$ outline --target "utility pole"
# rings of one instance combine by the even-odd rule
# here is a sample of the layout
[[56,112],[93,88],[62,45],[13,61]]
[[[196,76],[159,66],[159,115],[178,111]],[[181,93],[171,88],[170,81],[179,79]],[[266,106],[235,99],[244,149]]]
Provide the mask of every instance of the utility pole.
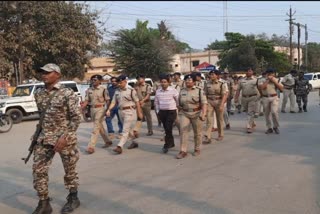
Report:
[[289,25],[290,39],[290,62],[292,65],[293,59],[293,55],[292,51],[293,51],[292,43],[293,27],[293,20],[296,20],[292,18],[293,16],[296,12],[296,10],[292,15],[292,10],[290,5],[290,9],[289,14],[287,12],[288,17],[289,15],[289,20],[287,20],[285,21],[289,21]]
[[301,44],[300,46],[301,31],[301,27],[305,29],[305,66],[307,69],[307,63],[308,65],[307,60],[308,62],[307,55],[308,57],[307,50],[308,52],[307,46],[308,38],[307,25],[303,25],[299,23],[294,23],[294,22],[292,23],[298,27],[298,68],[300,71],[300,63],[301,65],[300,56],[300,48]]
[[303,25],[300,25],[301,27],[305,29],[305,60],[304,62],[306,70],[307,72],[308,61],[308,57],[307,59],[308,55],[308,37],[307,24]]

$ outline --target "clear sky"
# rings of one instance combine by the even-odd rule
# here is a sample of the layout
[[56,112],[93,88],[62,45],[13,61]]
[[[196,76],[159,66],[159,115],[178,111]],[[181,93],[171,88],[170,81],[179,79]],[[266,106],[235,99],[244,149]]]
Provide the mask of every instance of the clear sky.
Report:
[[[288,18],[290,4],[294,13],[295,22],[307,25],[309,29],[308,42],[316,42],[320,43],[320,1],[221,1],[132,1],[128,2],[124,1],[95,1],[86,3],[92,8],[102,12],[100,21],[105,22],[105,27],[111,32],[121,29],[129,29],[134,28],[137,19],[150,21],[148,27],[157,28],[157,23],[164,19],[169,27],[169,28],[180,41],[187,42],[193,49],[202,49],[215,40],[224,40],[224,32],[226,28],[226,19],[228,24],[228,32],[238,32],[242,34],[259,34],[265,32],[269,37],[274,33],[278,35],[289,35],[289,29]],[[297,42],[297,27],[294,28],[293,41]],[[301,43],[304,44],[304,29],[301,29]],[[105,39],[110,39],[110,34],[105,36]],[[226,13],[227,19],[223,18]]]

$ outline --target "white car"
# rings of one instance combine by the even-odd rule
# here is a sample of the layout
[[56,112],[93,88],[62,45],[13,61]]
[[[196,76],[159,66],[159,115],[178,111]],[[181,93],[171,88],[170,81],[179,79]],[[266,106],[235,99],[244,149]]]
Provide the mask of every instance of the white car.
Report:
[[316,73],[306,73],[304,74],[304,78],[309,80],[309,84],[313,85],[312,86],[312,89],[315,89],[320,88],[320,72]]
[[[15,124],[20,123],[24,116],[28,116],[34,114],[38,114],[38,109],[35,100],[34,96],[34,92],[39,88],[44,87],[44,82],[38,82],[36,83],[18,85],[15,89],[11,97],[0,99],[0,113],[4,113],[10,116]],[[61,81],[60,83],[74,90],[74,92],[78,95],[79,99],[79,103],[80,105],[81,98],[80,91],[78,86],[76,82],[72,81]]]

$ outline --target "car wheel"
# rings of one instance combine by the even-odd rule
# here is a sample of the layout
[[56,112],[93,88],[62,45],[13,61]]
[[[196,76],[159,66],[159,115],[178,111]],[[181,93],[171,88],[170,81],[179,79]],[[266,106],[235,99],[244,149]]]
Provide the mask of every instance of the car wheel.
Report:
[[22,114],[21,110],[17,109],[9,109],[7,112],[7,116],[8,114],[11,118],[14,124],[17,124],[21,122],[23,118],[23,112]]

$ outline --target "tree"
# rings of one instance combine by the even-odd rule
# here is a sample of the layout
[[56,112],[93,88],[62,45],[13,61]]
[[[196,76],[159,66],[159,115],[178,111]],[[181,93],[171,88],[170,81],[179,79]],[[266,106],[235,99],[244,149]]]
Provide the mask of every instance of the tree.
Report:
[[[316,43],[312,42],[313,43],[308,43],[308,66],[306,70],[310,72],[320,72],[320,57],[319,59],[320,53],[320,43]],[[305,68],[305,46],[303,49],[303,59],[304,65],[303,65]]]
[[[65,78],[83,77],[85,69],[84,65],[89,63],[89,57],[88,53],[96,51],[99,39],[101,38],[101,32],[96,27],[94,22],[97,18],[97,13],[89,11],[88,5],[66,1],[46,2],[27,1],[13,2],[4,1],[0,3],[0,31],[7,45],[4,49],[8,61],[13,63],[14,67],[18,65],[19,59],[22,63],[22,67],[24,75],[29,78],[34,75],[34,71],[45,64],[50,62],[58,64],[61,68],[64,79]],[[18,39],[20,34],[21,40]]]
[[174,53],[174,47],[171,40],[172,36],[169,32],[167,28],[163,26],[164,23],[158,25],[158,29],[148,28],[147,29],[148,21],[144,21],[144,22],[137,20],[135,29],[127,29],[119,30],[114,33],[115,39],[110,43],[109,47],[111,54],[115,61],[118,69],[122,69],[125,74],[135,77],[138,74],[143,74],[152,77],[156,77],[161,73],[165,73],[173,71],[169,67],[169,63]]

